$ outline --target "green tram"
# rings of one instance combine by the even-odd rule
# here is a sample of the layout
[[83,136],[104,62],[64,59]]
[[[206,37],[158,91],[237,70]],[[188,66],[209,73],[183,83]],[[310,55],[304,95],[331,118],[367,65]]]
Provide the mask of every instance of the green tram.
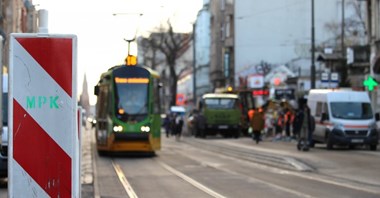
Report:
[[157,72],[147,67],[137,65],[135,66],[120,65],[111,68],[106,72],[102,74],[98,83],[95,87],[94,93],[97,97],[96,110],[96,124],[95,128],[96,136],[96,147],[99,154],[104,154],[108,152],[138,152],[155,154],[153,153],[161,148],[161,138],[160,129],[161,125],[159,93],[159,76]]

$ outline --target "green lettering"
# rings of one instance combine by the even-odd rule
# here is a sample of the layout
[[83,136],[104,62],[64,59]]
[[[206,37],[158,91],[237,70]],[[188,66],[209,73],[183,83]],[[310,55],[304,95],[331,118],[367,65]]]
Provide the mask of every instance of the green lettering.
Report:
[[41,108],[43,104],[46,104],[46,97],[44,96],[38,96],[38,108]]
[[50,96],[50,108],[54,108],[58,109],[59,107],[57,103],[57,101],[59,97],[57,96]]
[[35,108],[35,97],[34,96],[32,97],[27,96],[27,109],[31,109]]

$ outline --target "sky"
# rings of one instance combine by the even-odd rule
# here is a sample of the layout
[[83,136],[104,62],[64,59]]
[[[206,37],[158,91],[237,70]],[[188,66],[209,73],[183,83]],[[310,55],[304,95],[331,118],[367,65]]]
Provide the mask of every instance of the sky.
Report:
[[48,10],[48,32],[51,34],[77,34],[78,44],[77,52],[78,56],[77,64],[78,88],[78,97],[81,94],[84,74],[86,74],[91,105],[96,104],[96,98],[93,94],[93,89],[98,81],[101,74],[111,67],[122,63],[127,54],[127,43],[123,39],[129,39],[141,35],[145,36],[157,29],[170,18],[176,31],[181,32],[190,32],[198,12],[202,6],[203,0],[109,0],[105,1],[97,0],[33,0],[33,4],[35,4],[37,9],[44,9]]

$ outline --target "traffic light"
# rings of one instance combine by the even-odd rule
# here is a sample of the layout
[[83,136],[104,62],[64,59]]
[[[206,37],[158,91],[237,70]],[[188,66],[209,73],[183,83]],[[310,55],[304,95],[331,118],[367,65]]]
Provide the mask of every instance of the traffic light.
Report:
[[126,61],[126,65],[129,66],[133,66],[137,65],[137,56],[129,55],[128,55],[125,61]]

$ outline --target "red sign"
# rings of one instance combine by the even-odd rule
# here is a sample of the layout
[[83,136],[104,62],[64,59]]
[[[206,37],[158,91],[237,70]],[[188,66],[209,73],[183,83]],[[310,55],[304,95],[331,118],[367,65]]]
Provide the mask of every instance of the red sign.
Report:
[[185,95],[183,94],[177,94],[176,99],[176,105],[181,106],[181,105],[185,105]]
[[269,95],[269,91],[267,90],[255,90],[252,92],[253,96],[263,96],[266,95],[264,96]]

